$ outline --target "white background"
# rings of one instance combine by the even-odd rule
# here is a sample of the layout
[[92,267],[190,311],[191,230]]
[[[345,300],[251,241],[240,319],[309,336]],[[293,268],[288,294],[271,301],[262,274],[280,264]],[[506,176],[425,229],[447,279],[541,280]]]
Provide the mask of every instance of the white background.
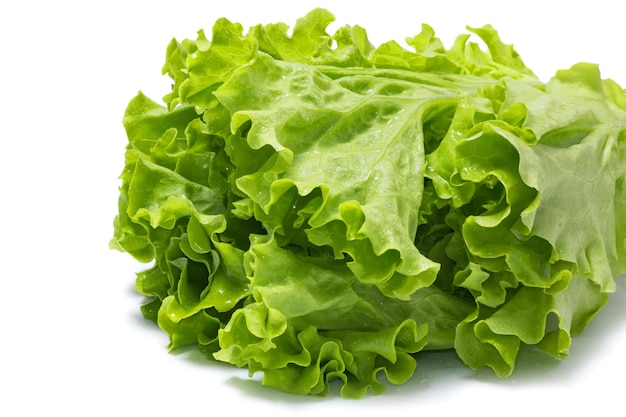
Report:
[[545,81],[557,70],[581,61],[599,63],[602,74],[626,87],[623,15],[618,1],[394,1],[136,1],[117,2],[41,1],[3,2],[0,8],[0,156],[2,244],[0,267],[0,416],[52,415],[79,416],[131,415],[164,416],[195,415],[322,415],[329,412],[352,412],[360,416],[434,413],[438,415],[570,415],[575,411],[611,415],[623,408],[623,376],[626,372],[626,286],[622,283],[605,308],[584,334],[574,339],[569,359],[557,361],[534,355],[523,355],[513,376],[501,382],[488,371],[470,372],[450,352],[420,355],[415,378],[401,387],[390,387],[384,395],[350,402],[333,395],[325,399],[296,397],[261,387],[242,370],[206,361],[193,349],[168,354],[166,335],[140,317],[138,307],[142,300],[133,292],[134,272],[142,267],[125,254],[108,250],[126,139],[121,120],[127,102],[140,90],[157,100],[168,92],[169,82],[159,73],[170,38],[194,38],[198,28],[209,30],[216,19],[224,16],[245,26],[282,21],[290,24],[315,6],[323,6],[335,13],[337,26],[356,23],[366,28],[374,45],[392,39],[400,41],[419,32],[422,23],[429,23],[447,46],[468,26],[494,25],[505,43],[513,43],[525,62]]

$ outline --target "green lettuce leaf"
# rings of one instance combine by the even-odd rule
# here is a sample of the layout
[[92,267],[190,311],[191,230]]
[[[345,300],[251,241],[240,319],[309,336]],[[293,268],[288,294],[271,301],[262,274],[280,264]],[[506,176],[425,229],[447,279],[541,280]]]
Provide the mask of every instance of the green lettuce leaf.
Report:
[[[162,71],[172,79],[172,87],[160,104],[139,93],[129,104],[123,120],[128,138],[112,246],[151,266],[137,274],[135,288],[147,298],[140,311],[170,336],[170,349],[194,344],[210,358],[263,374],[263,384],[299,395],[328,395],[334,383],[346,399],[381,393],[387,383],[402,384],[412,376],[423,350],[453,349],[469,368],[489,367],[501,378],[513,373],[520,349],[530,345],[558,358],[566,358],[572,341],[595,317],[616,287],[616,277],[626,272],[626,93],[614,81],[602,79],[597,65],[581,63],[557,72],[548,82],[541,82],[491,26],[467,29],[448,50],[427,24],[403,46],[395,40],[372,46],[363,27],[342,26],[332,35],[326,30],[335,18],[328,10],[316,9],[298,20],[292,30],[284,23],[255,25],[245,34],[242,26],[223,18],[214,23],[210,40],[202,29],[195,40],[170,41]],[[476,34],[483,44],[469,41]]]

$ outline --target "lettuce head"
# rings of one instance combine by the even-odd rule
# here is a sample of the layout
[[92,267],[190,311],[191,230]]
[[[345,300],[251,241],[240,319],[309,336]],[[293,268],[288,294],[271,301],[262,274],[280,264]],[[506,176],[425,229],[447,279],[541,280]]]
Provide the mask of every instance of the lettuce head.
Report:
[[581,63],[556,73],[547,83],[539,80],[511,46],[502,42],[493,27],[470,28],[447,49],[427,24],[403,46],[393,41],[374,47],[361,26],[343,26],[333,34],[326,33],[334,15],[318,8],[297,21],[291,32],[285,23],[253,26],[245,34],[242,26],[223,18],[216,21],[210,36],[199,30],[197,40],[170,41],[163,70],[173,81],[161,104],[140,93],[129,102],[123,121],[128,138],[112,246],[150,265],[136,276],[136,290],[147,297],[141,312],[169,335],[171,349],[194,344],[210,358],[263,374],[263,384],[295,394],[326,395],[336,383],[342,396],[353,399],[382,392],[387,383],[400,384],[410,379],[424,350],[452,349],[469,368],[490,367],[500,378],[512,374],[521,347],[538,348],[558,358],[566,357],[573,337],[582,331],[604,305],[617,277],[626,271],[626,92],[613,81],[602,79],[597,65]]

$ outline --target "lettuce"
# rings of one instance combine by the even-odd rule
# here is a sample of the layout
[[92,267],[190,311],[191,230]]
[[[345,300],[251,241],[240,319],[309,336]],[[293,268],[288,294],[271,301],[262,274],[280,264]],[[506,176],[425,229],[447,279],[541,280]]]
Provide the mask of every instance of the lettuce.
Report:
[[148,299],[140,310],[169,334],[171,349],[192,344],[211,358],[262,373],[264,384],[296,394],[327,395],[334,380],[346,399],[383,392],[386,383],[401,384],[411,377],[423,350],[453,349],[469,368],[490,367],[500,378],[512,374],[521,347],[539,348],[560,359],[567,356],[571,342],[604,306],[618,276],[626,271],[626,94],[615,82],[601,79],[598,67],[584,62],[558,72],[547,82],[541,82],[491,26],[467,29],[486,45],[486,50],[464,33],[447,50],[428,25],[407,42],[410,50],[392,41],[374,48],[361,26],[343,26],[332,36],[325,31],[334,18],[325,9],[317,9],[298,20],[290,35],[285,24],[257,25],[244,34],[243,27],[224,18],[215,22],[210,40],[201,30],[196,40],[171,41],[163,70],[173,81],[162,105],[139,93],[129,104],[123,120],[128,139],[112,246],[151,266],[137,274],[136,289]]

